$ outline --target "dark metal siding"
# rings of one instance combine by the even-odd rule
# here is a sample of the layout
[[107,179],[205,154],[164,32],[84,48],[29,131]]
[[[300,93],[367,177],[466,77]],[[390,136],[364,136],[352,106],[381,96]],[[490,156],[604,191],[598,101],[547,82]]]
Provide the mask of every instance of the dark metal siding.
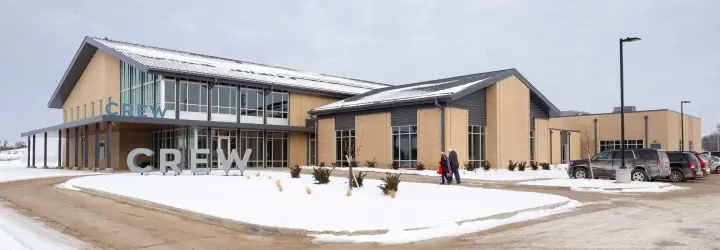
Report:
[[418,107],[414,106],[410,106],[406,107],[402,107],[394,108],[391,111],[391,126],[415,125],[417,125],[417,113]]
[[468,121],[469,125],[473,125],[486,126],[487,122],[486,117],[486,89],[481,89],[457,100],[452,103],[452,107],[457,107],[464,108],[468,110]]
[[548,119],[548,113],[535,103],[532,97],[530,100],[530,115],[529,119],[530,125],[530,129],[533,130],[535,129],[535,118],[546,119]]
[[353,114],[341,114],[336,116],[335,117],[335,129],[338,130],[347,130],[354,129],[355,127],[355,115]]

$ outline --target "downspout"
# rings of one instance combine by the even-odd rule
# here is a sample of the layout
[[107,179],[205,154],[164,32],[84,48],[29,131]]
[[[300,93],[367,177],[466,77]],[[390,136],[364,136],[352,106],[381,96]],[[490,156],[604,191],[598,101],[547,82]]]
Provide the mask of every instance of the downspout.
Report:
[[440,113],[441,133],[441,151],[445,152],[445,115],[444,108],[443,106],[439,104],[438,99],[435,99],[434,106],[440,109]]

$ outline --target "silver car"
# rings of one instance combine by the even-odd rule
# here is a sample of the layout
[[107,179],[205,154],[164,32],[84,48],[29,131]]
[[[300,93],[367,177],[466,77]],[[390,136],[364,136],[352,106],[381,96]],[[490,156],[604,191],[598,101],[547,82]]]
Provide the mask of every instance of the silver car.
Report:
[[712,156],[708,157],[710,161],[710,165],[712,170],[714,170],[716,174],[720,174],[720,157],[715,156]]

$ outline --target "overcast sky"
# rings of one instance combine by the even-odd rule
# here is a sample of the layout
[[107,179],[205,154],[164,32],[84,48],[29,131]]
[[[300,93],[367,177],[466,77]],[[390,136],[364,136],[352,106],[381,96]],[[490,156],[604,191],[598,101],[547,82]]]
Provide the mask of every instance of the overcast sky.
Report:
[[58,124],[62,121],[61,111],[46,108],[49,99],[85,36],[96,36],[236,59],[393,84],[400,84],[515,67],[560,109],[593,112],[608,112],[619,105],[619,60],[618,37],[639,36],[643,40],[625,45],[625,103],[643,109],[671,109],[679,111],[680,100],[692,100],[685,108],[686,113],[703,118],[703,133],[709,133],[720,120],[720,19],[720,1],[421,1],[417,0],[399,1],[196,1],[192,3],[176,0],[150,1],[62,1],[0,0],[0,139],[19,140],[21,132]]

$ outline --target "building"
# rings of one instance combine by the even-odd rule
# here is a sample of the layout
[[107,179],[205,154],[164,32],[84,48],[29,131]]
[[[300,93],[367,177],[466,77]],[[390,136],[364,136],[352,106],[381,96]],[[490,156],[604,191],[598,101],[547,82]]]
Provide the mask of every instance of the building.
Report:
[[[31,148],[27,166],[37,166],[37,150],[47,159],[47,143],[40,149],[36,147],[36,137],[40,136],[44,142],[50,137],[58,137],[59,167],[82,169],[127,169],[126,156],[134,148],[150,148],[157,152],[162,148],[175,148],[182,152],[181,166],[188,169],[189,149],[211,149],[211,155],[198,157],[208,161],[199,167],[218,167],[216,149],[243,151],[253,149],[247,167],[281,167],[340,162],[347,165],[346,155],[350,155],[362,165],[367,161],[376,161],[380,168],[396,163],[399,167],[436,166],[441,151],[457,150],[461,162],[475,164],[489,161],[496,167],[504,167],[510,161],[564,162],[582,157],[583,134],[589,130],[595,137],[596,149],[614,147],[619,137],[617,114],[605,114],[566,116],[515,69],[509,69],[394,86],[362,80],[327,75],[99,38],[86,36],[48,104],[48,108],[63,109],[62,123],[24,133]],[[672,111],[630,112],[626,120],[627,138],[644,147],[656,146],[667,150],[678,139],[673,118],[678,116]],[[690,144],[699,143],[700,120],[686,115],[686,135]],[[140,162],[157,166],[158,156],[139,158]],[[631,117],[647,115],[644,120]]]

